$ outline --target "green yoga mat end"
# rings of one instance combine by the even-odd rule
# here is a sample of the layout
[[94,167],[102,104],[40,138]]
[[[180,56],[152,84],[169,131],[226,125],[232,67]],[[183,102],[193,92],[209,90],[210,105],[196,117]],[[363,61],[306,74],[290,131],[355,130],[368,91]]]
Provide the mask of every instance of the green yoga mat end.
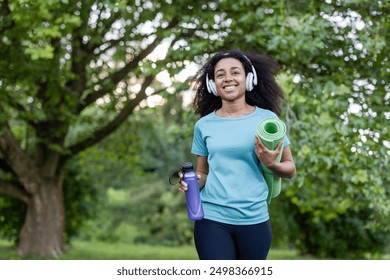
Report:
[[[278,119],[274,118],[269,118],[260,122],[257,127],[257,133],[266,147],[271,150],[275,150],[278,144],[283,140],[286,133],[286,127],[285,123]],[[281,191],[281,178],[275,175],[267,168],[261,163],[262,170],[263,168],[264,175],[269,191],[267,199],[268,205],[271,201],[271,200],[279,195]],[[278,156],[277,161],[280,162],[282,156],[283,148]]]

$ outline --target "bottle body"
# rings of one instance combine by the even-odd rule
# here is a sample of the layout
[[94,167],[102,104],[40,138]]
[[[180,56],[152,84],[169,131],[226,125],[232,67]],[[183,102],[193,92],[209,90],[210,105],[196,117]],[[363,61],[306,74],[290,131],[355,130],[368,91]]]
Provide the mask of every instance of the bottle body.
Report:
[[199,188],[197,175],[193,168],[191,163],[182,166],[183,177],[183,181],[187,183],[188,189],[185,194],[186,198],[188,214],[189,219],[194,221],[203,219],[204,215],[203,209],[201,201]]

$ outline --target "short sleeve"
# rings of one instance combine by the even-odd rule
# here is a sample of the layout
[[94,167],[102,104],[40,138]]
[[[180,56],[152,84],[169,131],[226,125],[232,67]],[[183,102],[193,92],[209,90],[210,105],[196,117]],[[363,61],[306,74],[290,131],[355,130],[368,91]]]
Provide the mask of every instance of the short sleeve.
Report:
[[201,130],[199,125],[198,122],[195,126],[191,152],[196,155],[203,156],[207,156],[208,154],[207,145],[206,147],[205,139],[203,138]]
[[290,143],[290,141],[288,137],[286,136],[288,135],[285,135],[283,141],[283,148],[289,145]]

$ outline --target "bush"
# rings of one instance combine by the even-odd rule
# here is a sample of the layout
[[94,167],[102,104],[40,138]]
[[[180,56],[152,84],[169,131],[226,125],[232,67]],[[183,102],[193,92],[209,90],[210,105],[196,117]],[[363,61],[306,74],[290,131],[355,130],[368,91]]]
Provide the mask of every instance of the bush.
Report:
[[356,211],[352,209],[348,210],[345,214],[340,215],[333,219],[329,220],[321,220],[317,222],[313,222],[313,217],[310,213],[300,214],[295,210],[295,218],[298,223],[300,228],[298,233],[295,233],[296,244],[303,255],[304,254],[313,255],[322,259],[365,259],[367,255],[372,256],[379,257],[386,253],[387,246],[390,242],[390,237],[386,230],[379,230],[375,231],[366,226],[370,218],[370,211],[368,208],[360,211]]
[[0,196],[0,237],[12,242],[16,245],[19,241],[19,234],[23,224],[27,209],[27,207],[25,203],[19,200],[9,197],[4,196],[4,197]]

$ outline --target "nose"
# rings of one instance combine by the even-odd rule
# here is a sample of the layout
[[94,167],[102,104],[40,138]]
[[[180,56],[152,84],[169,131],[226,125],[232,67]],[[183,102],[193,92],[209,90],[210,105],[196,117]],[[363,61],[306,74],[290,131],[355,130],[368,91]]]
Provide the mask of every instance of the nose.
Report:
[[231,75],[229,74],[228,73],[225,77],[225,81],[232,81],[233,79]]

